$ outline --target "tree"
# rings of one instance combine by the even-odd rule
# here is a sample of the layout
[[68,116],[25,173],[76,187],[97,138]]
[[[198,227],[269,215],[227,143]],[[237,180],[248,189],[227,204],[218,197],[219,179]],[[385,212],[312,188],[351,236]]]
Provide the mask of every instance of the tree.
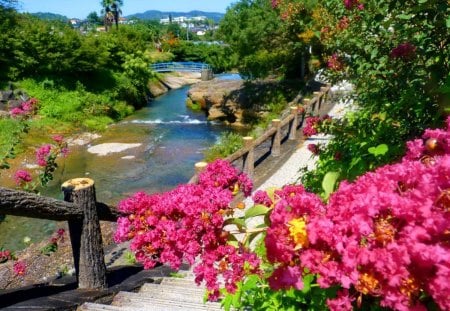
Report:
[[116,26],[116,29],[118,29],[119,18],[122,13],[123,12],[119,9],[123,4],[123,0],[117,0],[119,1],[111,0],[102,0],[101,4],[103,8],[102,12],[104,13],[104,22],[106,30],[107,30],[111,27],[114,22]]
[[89,13],[87,17],[87,22],[88,20],[89,24],[93,24],[94,25],[99,24],[101,23],[101,19],[98,15],[97,12],[93,11],[94,12]]

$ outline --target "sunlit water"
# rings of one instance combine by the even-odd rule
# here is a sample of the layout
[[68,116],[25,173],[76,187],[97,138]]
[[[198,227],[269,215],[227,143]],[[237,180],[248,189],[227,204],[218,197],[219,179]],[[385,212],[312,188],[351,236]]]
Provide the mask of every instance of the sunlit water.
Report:
[[[173,188],[178,184],[187,182],[194,173],[194,163],[203,159],[203,152],[216,142],[221,133],[231,130],[220,123],[208,122],[204,113],[191,111],[187,108],[185,103],[189,87],[184,87],[165,94],[150,102],[148,106],[138,111],[132,116],[117,124],[110,126],[106,133],[86,146],[71,147],[70,154],[61,165],[55,176],[52,186],[45,190],[44,195],[62,198],[59,189],[61,183],[71,178],[80,177],[89,177],[95,180],[98,201],[113,204],[137,191],[144,191],[151,193],[167,190]],[[55,222],[44,220],[31,219],[8,216],[4,222],[0,224],[0,246],[11,249],[19,249],[25,246],[23,239],[26,235],[33,241],[40,241],[55,230]],[[100,144],[113,143],[140,143],[139,147],[129,149],[116,153],[112,153],[102,156],[87,152],[88,147]],[[237,75],[229,75],[225,77],[237,79]]]

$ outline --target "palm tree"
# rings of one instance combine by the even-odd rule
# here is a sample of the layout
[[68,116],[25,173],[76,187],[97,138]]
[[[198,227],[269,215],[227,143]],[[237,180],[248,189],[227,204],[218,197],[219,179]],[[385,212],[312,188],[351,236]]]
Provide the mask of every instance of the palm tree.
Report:
[[118,28],[119,18],[122,13],[123,12],[119,9],[123,4],[123,0],[101,0],[101,4],[103,8],[102,13],[104,13],[104,21],[106,30],[108,30],[112,25],[112,23],[115,23],[116,27],[117,30]]

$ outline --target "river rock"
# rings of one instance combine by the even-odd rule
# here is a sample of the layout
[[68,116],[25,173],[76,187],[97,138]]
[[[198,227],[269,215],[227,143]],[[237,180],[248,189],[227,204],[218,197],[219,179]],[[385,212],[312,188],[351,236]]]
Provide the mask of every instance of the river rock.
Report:
[[201,82],[191,87],[188,93],[189,100],[198,105],[207,112],[208,118],[210,120],[216,120],[225,121],[233,125],[242,125],[242,120],[243,110],[239,100],[242,87],[244,82],[241,80],[226,80],[212,79],[214,80]]

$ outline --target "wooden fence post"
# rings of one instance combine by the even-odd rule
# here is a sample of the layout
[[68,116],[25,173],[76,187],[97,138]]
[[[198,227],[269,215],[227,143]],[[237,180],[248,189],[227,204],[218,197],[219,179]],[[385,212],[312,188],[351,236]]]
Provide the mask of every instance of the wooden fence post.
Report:
[[253,146],[254,138],[250,136],[245,136],[247,137],[243,137],[244,143],[244,148],[249,148],[249,150],[246,156],[244,156],[244,166],[243,171],[251,178],[253,178],[254,172],[254,148]]
[[290,112],[294,117],[292,121],[292,124],[290,128],[289,139],[290,140],[295,140],[296,138],[297,127],[298,121],[298,107],[294,106],[292,107],[290,107]]
[[276,131],[274,135],[271,152],[271,155],[277,157],[275,156],[280,156],[281,152],[281,120],[279,119],[273,119],[272,122],[272,126],[276,128]]
[[321,87],[320,90],[320,91],[323,95],[322,96],[324,105],[328,99],[328,92],[329,90],[327,86],[323,86],[325,87]]
[[316,112],[318,112],[320,110],[321,106],[321,93],[317,91],[313,92],[314,96],[316,99],[316,100],[314,104],[314,109],[312,109]]
[[77,178],[69,180],[62,184],[62,190],[64,194],[64,200],[75,204],[83,210],[84,215],[81,220],[69,220],[69,231],[72,245],[78,288],[83,289],[103,289],[107,288],[106,275],[106,268],[99,220],[96,207],[96,199],[94,181],[88,178]]
[[302,101],[304,109],[304,116],[307,115],[309,115],[312,111],[313,113],[313,110],[311,106],[311,99],[307,98],[304,98]]

